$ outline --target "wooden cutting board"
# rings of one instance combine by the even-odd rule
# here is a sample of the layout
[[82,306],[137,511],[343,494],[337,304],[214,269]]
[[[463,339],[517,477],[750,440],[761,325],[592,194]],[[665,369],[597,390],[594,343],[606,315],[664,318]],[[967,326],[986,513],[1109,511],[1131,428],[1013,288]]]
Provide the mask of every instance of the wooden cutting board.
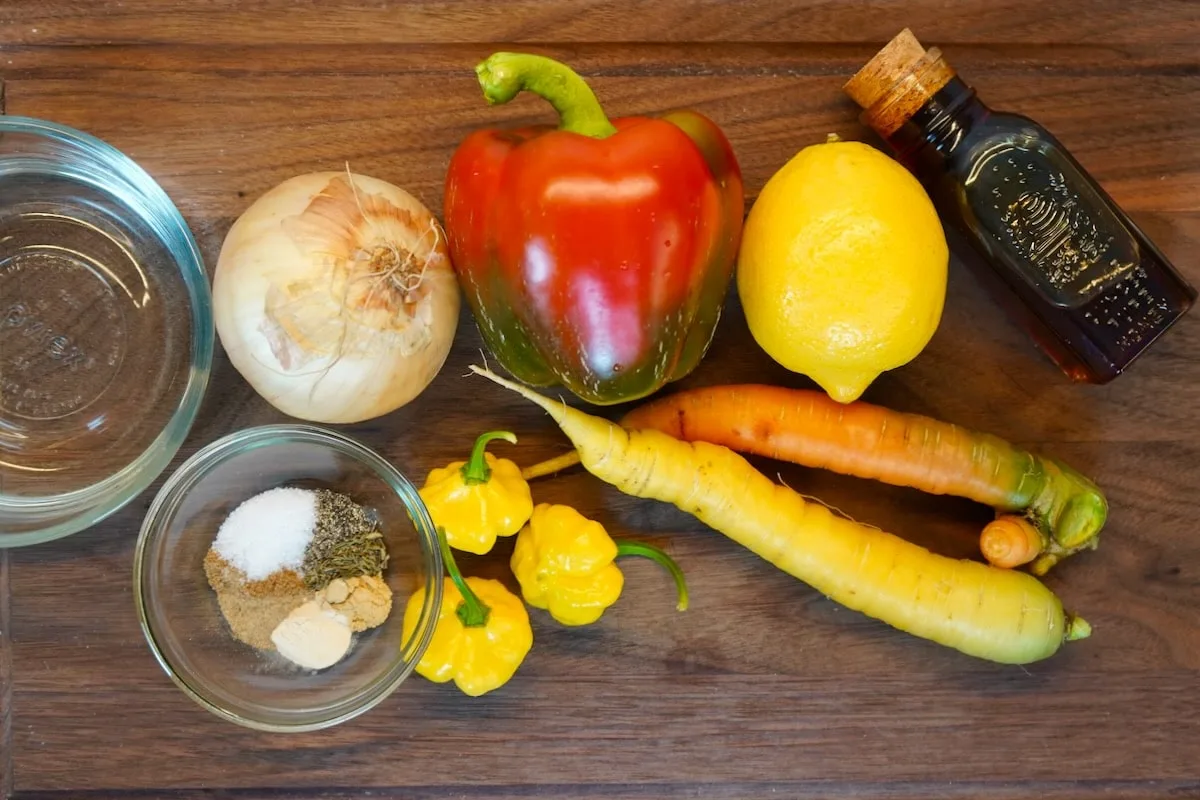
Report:
[[[1064,564],[1047,582],[1095,625],[1095,636],[1027,669],[982,663],[905,635],[837,606],[672,507],[625,497],[578,470],[536,485],[538,500],[570,503],[617,531],[667,546],[691,577],[692,609],[676,614],[669,582],[653,564],[628,562],[626,594],[597,626],[567,631],[535,612],[535,650],[503,690],[476,700],[414,677],[377,709],[330,732],[274,736],[241,729],[212,717],[180,693],[155,664],[140,634],[130,587],[135,531],[159,484],[97,528],[60,542],[0,554],[0,788],[20,798],[460,798],[1057,797],[1200,795],[1200,315],[1191,314],[1128,373],[1106,387],[1070,385],[980,289],[955,256],[944,322],[927,350],[911,364],[877,380],[868,400],[980,429],[1062,458],[1094,476],[1109,494],[1113,512],[1100,549]],[[1200,4],[1184,0],[1066,2],[709,0],[317,2],[0,1],[0,74],[6,79],[7,113],[46,118],[84,129],[123,149],[162,183],[192,225],[210,269],[232,220],[260,193],[295,173],[345,167],[397,183],[440,210],[444,170],[455,145],[475,126],[546,120],[549,109],[532,98],[488,110],[475,85],[472,65],[495,49],[529,49],[566,60],[585,74],[614,116],[691,105],[725,127],[744,169],[749,199],[795,151],[832,133],[874,141],[839,86],[901,27],[938,46],[991,105],[1029,114],[1054,131],[1195,284],[1200,285]],[[345,431],[382,452],[413,478],[462,454],[481,429],[516,430],[527,463],[562,452],[565,441],[541,411],[465,372],[482,345],[466,312],[448,365],[429,390],[401,412]],[[759,460],[769,474],[856,517],[952,555],[972,556],[988,510],[969,503]],[[171,469],[203,444],[241,427],[285,420],[252,393],[219,351],[201,414]],[[747,381],[806,386],[755,347],[733,296],[709,355],[685,386]],[[504,577],[511,543],[465,565],[475,573]]]

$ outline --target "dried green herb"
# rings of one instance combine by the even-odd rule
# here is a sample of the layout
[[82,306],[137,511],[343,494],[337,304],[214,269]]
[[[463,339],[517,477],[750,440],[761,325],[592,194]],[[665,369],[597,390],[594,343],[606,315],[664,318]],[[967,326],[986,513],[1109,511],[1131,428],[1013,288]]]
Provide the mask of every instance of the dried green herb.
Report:
[[320,589],[336,578],[348,579],[359,575],[380,575],[388,562],[388,553],[377,521],[372,514],[344,494],[327,490],[317,490],[317,520],[313,538],[306,550],[302,568],[305,584],[311,589]]

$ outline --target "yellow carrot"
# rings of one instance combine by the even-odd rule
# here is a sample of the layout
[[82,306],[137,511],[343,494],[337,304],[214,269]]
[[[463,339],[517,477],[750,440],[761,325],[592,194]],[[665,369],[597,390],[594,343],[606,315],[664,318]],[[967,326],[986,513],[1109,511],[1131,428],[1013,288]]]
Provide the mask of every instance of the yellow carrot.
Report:
[[1004,663],[1030,663],[1053,655],[1064,641],[1087,637],[1091,629],[1083,619],[1065,614],[1058,598],[1031,574],[940,556],[891,534],[837,516],[824,506],[809,502],[790,489],[772,482],[730,449],[702,442],[684,442],[654,430],[628,431],[609,421],[586,414],[476,366],[472,370],[518,393],[546,410],[575,446],[586,470],[628,494],[672,503],[837,602],[907,632],[983,659]]

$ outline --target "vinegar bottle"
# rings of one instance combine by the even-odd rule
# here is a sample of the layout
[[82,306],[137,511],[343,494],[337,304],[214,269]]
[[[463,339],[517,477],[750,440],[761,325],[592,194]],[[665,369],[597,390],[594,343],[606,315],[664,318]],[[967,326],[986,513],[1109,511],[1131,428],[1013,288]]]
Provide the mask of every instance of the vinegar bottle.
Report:
[[863,111],[862,119],[891,146],[896,156],[925,186],[944,221],[962,234],[979,252],[997,280],[985,280],[1040,346],[1072,379],[1103,384],[1120,374],[1190,308],[1197,294],[1139,229],[1048,131],[1026,117],[990,110],[943,59],[937,47],[926,51],[907,29],[885,47],[843,87]]

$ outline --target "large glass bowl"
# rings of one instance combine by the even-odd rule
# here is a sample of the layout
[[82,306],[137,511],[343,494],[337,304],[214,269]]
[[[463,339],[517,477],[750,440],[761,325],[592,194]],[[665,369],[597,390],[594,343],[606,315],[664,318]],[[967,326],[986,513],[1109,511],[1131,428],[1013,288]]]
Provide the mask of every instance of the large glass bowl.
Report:
[[143,491],[170,462],[194,421],[208,377],[214,348],[209,286],[198,248],[180,213],[154,179],[123,154],[91,136],[54,123],[26,118],[0,116],[0,547],[32,544],[66,536],[97,523]]
[[[250,728],[274,731],[301,731],[325,728],[355,717],[381,702],[411,673],[427,647],[435,627],[442,590],[442,564],[435,529],[416,489],[398,470],[368,448],[340,434],[305,425],[270,425],[239,431],[210,444],[184,463],[165,483],[147,513],[136,548],[134,574],[136,604],[146,639],[163,669],[188,696],[218,716]],[[257,650],[232,637],[202,565],[222,520],[241,503],[260,492],[280,486],[340,491],[377,514],[390,556],[384,578],[394,593],[391,613],[381,626],[355,635],[348,655],[332,667],[318,671],[300,669],[276,653]],[[419,587],[427,589],[415,629],[407,639],[402,633],[406,601]]]

